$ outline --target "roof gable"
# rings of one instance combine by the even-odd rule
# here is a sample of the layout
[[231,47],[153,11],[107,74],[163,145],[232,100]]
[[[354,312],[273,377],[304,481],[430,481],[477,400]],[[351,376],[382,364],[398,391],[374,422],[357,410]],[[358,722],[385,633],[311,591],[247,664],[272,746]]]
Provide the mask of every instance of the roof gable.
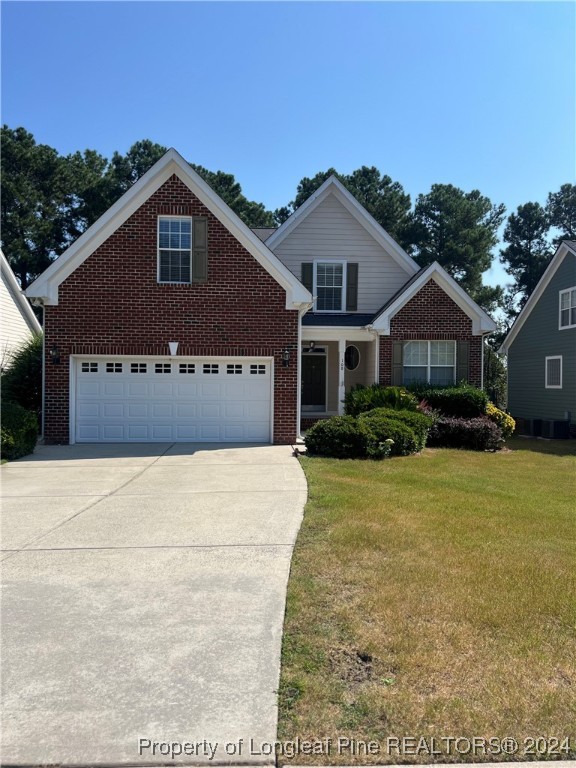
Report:
[[332,175],[270,236],[266,242],[267,246],[272,250],[278,247],[285,238],[320,205],[332,194],[354,218],[394,260],[409,277],[420,269],[416,263],[376,221],[336,177]]
[[190,166],[176,150],[171,149],[145,174],[32,283],[26,291],[27,296],[42,299],[45,304],[58,304],[58,286],[71,274],[157,190],[173,175],[177,176],[200,201],[231,233],[261,265],[286,290],[286,307],[291,309],[310,302],[312,297],[304,287],[268,248]]
[[569,255],[576,257],[576,241],[570,241],[566,240],[561,243],[533,292],[517,317],[502,344],[499,351],[506,354],[532,311],[544,293],[550,282],[566,256]]
[[14,302],[26,324],[32,333],[36,334],[42,332],[42,328],[28,300],[22,292],[11,267],[3,252],[0,249],[1,277],[8,293]]
[[390,335],[390,324],[392,319],[418,292],[429,280],[433,279],[472,321],[472,331],[475,336],[496,331],[496,324],[489,316],[436,261],[429,266],[421,270],[394,296],[388,301],[375,317],[371,327],[384,335]]

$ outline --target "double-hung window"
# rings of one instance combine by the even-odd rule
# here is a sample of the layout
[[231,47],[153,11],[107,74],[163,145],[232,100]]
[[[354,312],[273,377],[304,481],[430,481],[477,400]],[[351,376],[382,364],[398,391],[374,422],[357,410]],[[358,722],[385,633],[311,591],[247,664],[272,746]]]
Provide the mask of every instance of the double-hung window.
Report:
[[408,384],[419,382],[428,382],[435,385],[445,385],[454,384],[456,371],[456,341],[409,341],[404,344],[403,353],[403,383]]
[[575,287],[560,291],[560,306],[559,329],[571,328],[576,327],[576,287]]
[[549,356],[545,358],[545,389],[562,389],[562,356]]
[[192,219],[188,217],[181,217],[167,216],[158,218],[158,283],[191,283],[192,255]]
[[346,262],[330,262],[314,262],[314,294],[316,297],[316,303],[315,310],[319,312],[342,312],[345,308],[346,284]]

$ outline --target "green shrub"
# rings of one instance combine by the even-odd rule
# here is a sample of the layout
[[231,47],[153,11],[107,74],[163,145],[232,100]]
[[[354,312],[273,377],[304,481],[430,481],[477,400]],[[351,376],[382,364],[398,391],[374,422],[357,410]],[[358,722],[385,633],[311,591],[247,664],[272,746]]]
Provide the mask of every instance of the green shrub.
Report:
[[22,457],[33,452],[38,436],[38,423],[36,415],[15,403],[3,402],[1,408],[0,451],[3,459],[12,460]]
[[457,386],[441,387],[434,387],[419,384],[410,386],[410,390],[419,400],[424,401],[431,408],[440,411],[441,415],[465,418],[474,418],[485,415],[488,403],[488,397],[485,391],[468,384],[461,384]]
[[1,381],[3,401],[10,401],[18,404],[27,410],[40,414],[42,403],[42,358],[43,336],[39,334],[28,341],[10,356],[8,367],[2,373]]
[[501,429],[495,423],[485,416],[470,419],[442,416],[433,426],[430,431],[428,442],[429,446],[477,450],[481,451],[490,450],[499,450],[504,442]]
[[396,410],[388,408],[378,408],[361,415],[361,419],[377,416],[392,419],[402,423],[409,427],[414,433],[416,437],[419,451],[425,447],[429,432],[434,422],[434,418],[418,411]]
[[372,434],[369,428],[363,423],[351,416],[338,416],[318,421],[306,432],[305,443],[309,455],[318,455],[336,458],[365,458],[373,440]]
[[418,406],[418,399],[404,388],[400,387],[385,387],[378,384],[374,384],[368,387],[358,384],[346,393],[344,403],[346,415],[356,416],[376,408],[384,407],[399,410],[408,410],[415,411]]
[[500,427],[504,438],[508,438],[513,434],[516,427],[516,423],[513,417],[498,408],[492,403],[489,402],[487,407],[486,414],[488,418]]
[[359,423],[366,425],[372,434],[372,442],[369,446],[369,455],[376,457],[376,452],[381,450],[380,446],[387,440],[394,440],[389,449],[392,456],[403,456],[418,452],[419,448],[419,441],[414,431],[410,426],[395,418],[389,418],[379,413],[380,409],[376,409],[371,412],[364,414],[358,419]]

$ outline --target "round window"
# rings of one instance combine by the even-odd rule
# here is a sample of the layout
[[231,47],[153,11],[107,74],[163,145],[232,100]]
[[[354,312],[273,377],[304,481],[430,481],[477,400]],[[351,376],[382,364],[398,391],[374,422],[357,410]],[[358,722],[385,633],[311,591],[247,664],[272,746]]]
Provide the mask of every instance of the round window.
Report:
[[353,371],[358,367],[360,359],[360,354],[358,348],[355,346],[351,345],[346,348],[345,353],[345,365],[347,370]]

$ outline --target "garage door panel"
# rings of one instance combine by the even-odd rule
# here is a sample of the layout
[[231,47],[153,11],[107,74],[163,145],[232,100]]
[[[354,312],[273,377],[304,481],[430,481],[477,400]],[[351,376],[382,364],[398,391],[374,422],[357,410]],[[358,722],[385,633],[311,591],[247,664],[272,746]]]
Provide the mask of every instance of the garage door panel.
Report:
[[176,402],[176,415],[178,419],[196,419],[197,415],[197,408],[195,403],[184,403]]
[[[104,363],[87,360],[78,361],[76,384],[76,441],[87,442],[108,441],[112,442],[135,441],[141,442],[194,441],[266,442],[270,441],[271,365],[234,360],[234,363],[191,360],[172,364],[158,361],[120,361],[112,359]],[[252,367],[264,373],[251,374]]]
[[147,424],[132,424],[127,424],[127,440],[147,440],[150,436],[150,432],[149,428]]
[[149,382],[143,381],[129,381],[126,388],[127,396],[131,398],[146,398],[150,397]]
[[144,403],[128,403],[127,414],[128,418],[140,418],[147,419],[149,416],[149,404],[144,402]]
[[99,418],[100,414],[100,404],[97,402],[80,402],[78,408],[78,414],[79,418],[83,419],[94,418]]

